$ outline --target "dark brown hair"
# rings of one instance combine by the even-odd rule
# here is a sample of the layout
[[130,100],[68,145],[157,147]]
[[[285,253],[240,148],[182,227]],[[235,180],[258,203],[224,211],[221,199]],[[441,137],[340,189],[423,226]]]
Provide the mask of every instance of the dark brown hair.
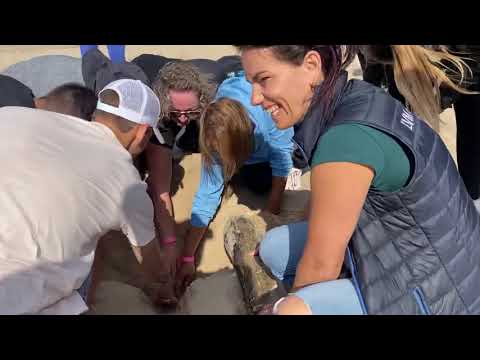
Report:
[[45,96],[40,99],[46,100],[46,110],[53,111],[77,117],[85,120],[90,121],[97,104],[97,97],[94,92],[81,84],[71,83],[67,83],[54,89]]
[[445,86],[463,94],[470,94],[474,93],[462,87],[466,74],[471,74],[471,70],[461,58],[450,53],[444,45],[342,45],[233,45],[242,51],[254,48],[270,48],[277,59],[296,65],[301,65],[307,52],[313,50],[318,52],[322,59],[322,69],[325,79],[317,94],[317,98],[326,104],[326,110],[330,107],[335,84],[340,72],[350,64],[360,49],[371,61],[393,65],[395,80],[400,92],[405,98],[408,106],[424,120],[435,130],[439,129],[439,115],[441,111],[439,86]]
[[284,61],[298,66],[302,64],[306,54],[310,51],[315,51],[320,54],[322,61],[322,70],[325,78],[315,95],[314,101],[319,100],[323,102],[327,109],[331,105],[335,84],[340,74],[355,58],[359,50],[359,46],[355,45],[233,45],[240,51],[257,48],[258,49],[267,48],[271,50],[278,60]]

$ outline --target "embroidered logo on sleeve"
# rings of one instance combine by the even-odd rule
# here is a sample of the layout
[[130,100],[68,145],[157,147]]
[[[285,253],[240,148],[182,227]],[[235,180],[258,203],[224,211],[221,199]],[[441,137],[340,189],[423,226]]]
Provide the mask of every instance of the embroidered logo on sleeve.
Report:
[[413,132],[414,120],[414,115],[405,109],[404,109],[402,113],[401,120],[400,119],[401,124],[409,128],[411,132],[412,130]]

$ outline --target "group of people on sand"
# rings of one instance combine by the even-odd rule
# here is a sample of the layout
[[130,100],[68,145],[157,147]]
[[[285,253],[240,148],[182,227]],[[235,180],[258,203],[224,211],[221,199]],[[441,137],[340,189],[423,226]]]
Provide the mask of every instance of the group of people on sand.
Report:
[[[337,45],[235,45],[240,55],[215,59],[179,60],[146,53],[127,63],[124,45],[108,45],[109,58],[94,45],[80,45],[81,59],[62,57],[41,57],[9,67],[0,77],[0,154],[3,170],[0,179],[0,314],[82,314],[94,301],[98,275],[95,267],[98,242],[111,230],[122,230],[151,284],[148,294],[156,305],[175,304],[196,276],[196,251],[220,205],[226,184],[237,174],[252,192],[268,195],[263,211],[279,214],[288,177],[294,167],[311,172],[311,194],[304,221],[268,230],[255,255],[288,290],[288,295],[264,307],[263,314],[480,314],[480,217],[474,202],[479,181],[472,169],[459,173],[437,130],[446,92],[478,103],[476,64],[452,46],[409,45],[365,46]],[[192,206],[190,226],[181,248],[177,245],[174,210],[170,192],[174,160],[198,151],[201,155],[201,178]],[[371,64],[392,70],[388,91],[366,81],[349,80],[346,68],[359,54],[366,75]],[[470,118],[462,120],[475,125],[476,113],[470,109]],[[47,76],[54,61],[56,76]]]

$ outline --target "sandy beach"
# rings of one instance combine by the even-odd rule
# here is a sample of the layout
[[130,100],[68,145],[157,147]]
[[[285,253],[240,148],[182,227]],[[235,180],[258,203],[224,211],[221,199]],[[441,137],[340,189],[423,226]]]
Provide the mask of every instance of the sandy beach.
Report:
[[[179,314],[245,314],[240,286],[234,270],[224,250],[223,236],[225,223],[232,216],[258,213],[262,204],[265,199],[254,195],[239,186],[232,186],[230,197],[224,199],[221,207],[201,247],[197,279],[188,290],[177,311],[173,312]],[[102,260],[101,283],[97,291],[96,304],[89,314],[143,314],[148,315],[162,313],[160,309],[155,309],[141,290],[133,286],[132,275],[139,273],[139,268],[125,237],[118,233],[113,233],[103,243],[106,255]],[[200,156],[195,154],[184,157],[174,170],[173,198],[178,237],[180,242],[186,232],[190,216],[192,201],[199,182],[200,170]],[[236,54],[235,49],[230,45],[128,45],[127,50],[127,59],[132,59],[141,54],[148,53],[180,58],[203,58],[216,59],[222,56]],[[12,46],[0,45],[0,71],[12,64],[29,59],[36,56],[54,54],[80,57],[79,45],[34,45]],[[299,218],[309,196],[309,173],[302,176],[302,189],[295,191],[287,191],[281,214],[277,217],[269,219],[257,218],[265,228]],[[453,110],[449,109],[442,114],[441,135],[456,160],[456,129]],[[348,69],[351,77],[362,78],[358,60]],[[106,54],[106,47],[100,47]]]

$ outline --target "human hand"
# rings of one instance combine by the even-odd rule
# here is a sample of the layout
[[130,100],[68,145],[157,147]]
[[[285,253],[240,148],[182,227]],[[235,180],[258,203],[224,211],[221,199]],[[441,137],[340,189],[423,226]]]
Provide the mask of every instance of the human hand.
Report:
[[179,299],[175,296],[174,285],[175,284],[173,278],[166,281],[150,283],[144,286],[143,290],[151,300],[154,305],[157,306],[167,305],[169,306],[177,304]]
[[196,271],[196,267],[194,262],[182,262],[179,266],[176,274],[175,287],[175,293],[178,298],[182,296],[186,290],[186,289],[191,283],[195,279]]

